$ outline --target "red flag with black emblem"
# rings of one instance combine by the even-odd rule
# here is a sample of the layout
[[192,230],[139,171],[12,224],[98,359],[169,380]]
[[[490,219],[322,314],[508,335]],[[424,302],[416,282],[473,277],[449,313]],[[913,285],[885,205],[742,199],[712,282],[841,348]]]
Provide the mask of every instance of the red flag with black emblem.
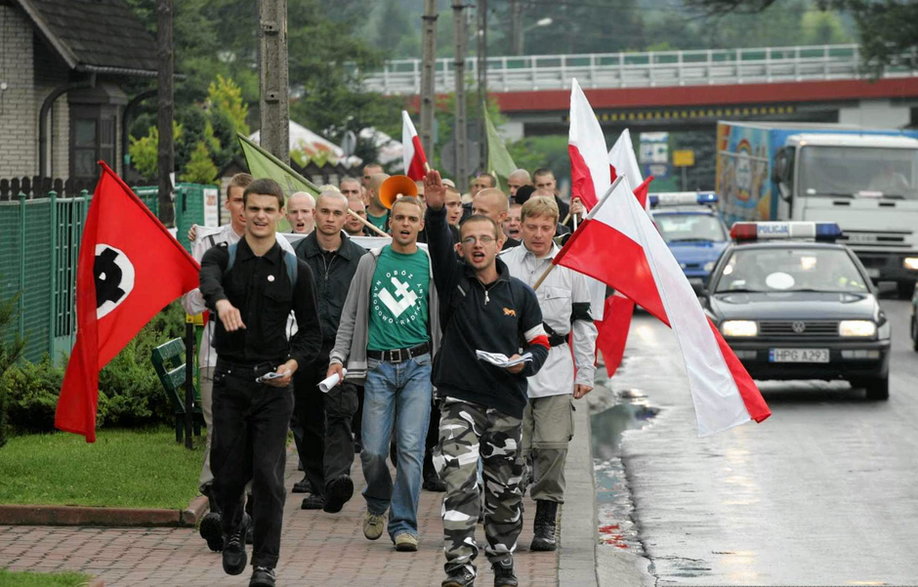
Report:
[[199,286],[199,265],[115,172],[101,161],[102,172],[88,211],[78,258],[76,287],[77,339],[67,366],[55,415],[55,425],[58,429],[84,435],[88,442],[94,442],[98,393],[98,374],[157,312],[184,293]]

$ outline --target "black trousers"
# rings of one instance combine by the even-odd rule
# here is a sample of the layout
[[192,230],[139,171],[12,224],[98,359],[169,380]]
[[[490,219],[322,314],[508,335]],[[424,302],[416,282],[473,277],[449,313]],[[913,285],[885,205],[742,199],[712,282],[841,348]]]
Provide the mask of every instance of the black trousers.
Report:
[[323,345],[318,356],[312,363],[300,366],[293,378],[295,400],[294,419],[300,430],[300,435],[293,435],[297,450],[306,477],[309,481],[312,493],[316,495],[324,495],[325,481],[323,466],[325,447],[325,415],[324,394],[318,388],[318,383],[324,379],[328,368],[330,347]]
[[295,402],[294,418],[302,429],[302,441],[297,441],[297,449],[314,493],[324,495],[325,484],[338,476],[349,475],[354,458],[352,420],[358,408],[357,388],[353,384],[344,383],[323,394],[318,388],[318,383],[325,378],[329,363],[328,355],[331,349],[324,346],[316,361],[298,371],[294,376]]
[[285,495],[284,478],[286,435],[293,408],[293,387],[282,388],[256,383],[254,369],[228,365],[218,359],[213,382],[213,437],[211,451],[211,464],[214,475],[213,490],[222,514],[223,532],[230,533],[240,524],[243,516],[244,488],[251,479],[254,502],[252,513],[254,521],[252,565],[275,567],[278,561]]

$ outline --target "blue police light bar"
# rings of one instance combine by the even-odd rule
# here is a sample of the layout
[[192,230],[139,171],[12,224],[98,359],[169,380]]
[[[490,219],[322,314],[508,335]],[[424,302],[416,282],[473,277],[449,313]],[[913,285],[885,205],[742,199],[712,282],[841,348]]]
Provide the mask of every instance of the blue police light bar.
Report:
[[671,192],[669,193],[650,194],[649,197],[651,207],[702,205],[712,206],[717,204],[718,198],[714,192]]
[[730,237],[737,241],[796,239],[809,239],[824,242],[833,242],[842,236],[842,231],[836,222],[773,221],[771,222],[735,222],[731,228]]

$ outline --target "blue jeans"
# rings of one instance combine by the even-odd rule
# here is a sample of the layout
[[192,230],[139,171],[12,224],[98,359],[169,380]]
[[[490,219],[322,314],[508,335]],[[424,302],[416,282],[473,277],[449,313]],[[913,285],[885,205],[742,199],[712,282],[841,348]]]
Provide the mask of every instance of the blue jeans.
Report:
[[[422,464],[424,453],[424,442],[428,427],[431,407],[431,354],[424,354],[399,364],[370,359],[366,378],[362,424],[362,466],[367,485],[364,494],[370,514],[381,515],[389,508],[388,532],[391,538],[404,531],[417,537],[417,509],[422,478]],[[386,461],[394,428],[397,450],[397,467],[394,485]]]

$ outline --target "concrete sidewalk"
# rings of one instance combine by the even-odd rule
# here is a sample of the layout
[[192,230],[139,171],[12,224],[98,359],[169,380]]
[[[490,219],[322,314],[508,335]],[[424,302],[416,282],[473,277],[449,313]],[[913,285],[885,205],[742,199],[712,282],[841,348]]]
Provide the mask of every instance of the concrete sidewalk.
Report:
[[[121,528],[21,526],[0,526],[0,566],[19,571],[81,571],[95,576],[109,586],[181,585],[186,586],[247,586],[251,569],[234,578],[223,573],[220,554],[209,551],[195,528]],[[419,505],[420,543],[418,553],[397,553],[386,535],[374,542],[364,538],[361,526],[364,501],[359,493],[364,486],[358,457],[352,470],[356,488],[355,495],[339,514],[300,510],[301,494],[289,494],[285,508],[281,556],[278,566],[278,584],[291,586],[320,585],[374,586],[405,585],[438,585],[445,575],[443,569],[441,506],[442,494],[422,491]],[[589,422],[585,403],[576,413],[576,427],[566,471],[568,487],[561,528],[561,548],[555,553],[529,552],[535,504],[527,497],[524,502],[524,526],[514,558],[520,585],[542,586],[565,585],[588,586],[597,584],[596,561],[597,534],[592,461],[590,453]],[[479,569],[478,585],[492,585],[493,577],[482,549],[477,562]],[[286,485],[288,489],[303,475],[295,470],[295,458],[288,458]],[[477,538],[480,546],[486,543],[480,525]]]

